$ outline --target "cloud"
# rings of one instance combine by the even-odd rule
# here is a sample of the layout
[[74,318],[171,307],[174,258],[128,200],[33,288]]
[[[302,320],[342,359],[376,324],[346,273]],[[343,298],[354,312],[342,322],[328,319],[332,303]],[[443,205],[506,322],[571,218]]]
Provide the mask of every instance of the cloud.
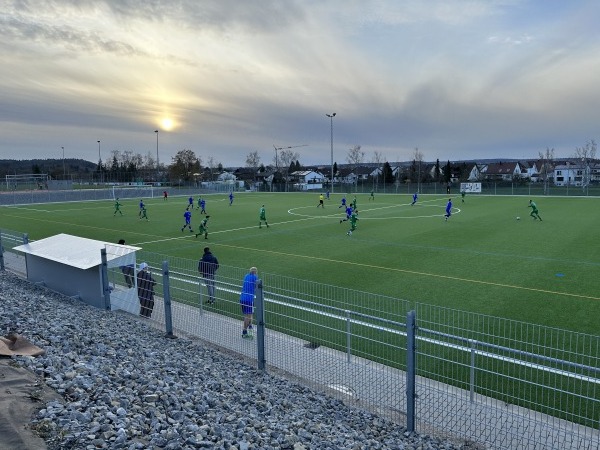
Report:
[[[383,150],[387,159],[408,158],[417,145],[429,157],[456,159],[473,152],[534,152],[555,142],[582,144],[597,130],[599,43],[590,18],[600,8],[589,2],[546,6],[527,1],[441,0],[428,1],[275,1],[241,2],[237,0],[175,1],[21,1],[8,3],[0,18],[4,38],[0,42],[0,122],[11,130],[10,142],[34,154],[53,140],[96,157],[93,144],[100,138],[108,147],[138,149],[142,153],[155,145],[153,131],[166,116],[176,123],[173,132],[161,134],[161,153],[171,154],[188,147],[205,157],[218,154],[227,164],[243,164],[248,153],[255,150],[270,162],[273,146],[309,144],[301,149],[302,163],[329,162],[330,124],[324,113],[338,112],[334,122],[334,144],[341,163],[345,150],[359,144],[368,152]],[[15,130],[27,135],[20,140]]]

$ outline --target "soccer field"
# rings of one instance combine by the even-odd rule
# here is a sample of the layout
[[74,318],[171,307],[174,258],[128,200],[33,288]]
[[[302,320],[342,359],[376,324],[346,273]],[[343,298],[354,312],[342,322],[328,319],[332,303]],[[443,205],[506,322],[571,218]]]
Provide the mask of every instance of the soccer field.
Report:
[[[116,243],[121,238],[148,251],[197,260],[208,244],[223,265],[246,268],[256,265],[261,273],[277,274],[425,303],[597,335],[600,331],[600,285],[599,281],[600,255],[596,233],[600,217],[600,198],[535,197],[543,222],[529,218],[528,197],[468,195],[462,204],[460,196],[453,197],[453,214],[446,223],[443,216],[448,197],[440,195],[422,195],[413,207],[411,195],[377,194],[372,202],[367,194],[357,194],[359,217],[357,230],[348,237],[348,222],[340,223],[345,214],[340,206],[341,194],[332,194],[322,210],[316,193],[236,193],[231,207],[226,194],[205,194],[207,212],[210,216],[208,240],[181,229],[188,196],[146,199],[149,221],[138,219],[138,199],[121,199],[123,216],[113,216],[113,201],[97,201],[0,207],[0,228],[28,233],[32,241],[62,232]],[[258,210],[264,203],[270,228],[258,228]],[[195,209],[191,217],[195,233],[202,216]]]

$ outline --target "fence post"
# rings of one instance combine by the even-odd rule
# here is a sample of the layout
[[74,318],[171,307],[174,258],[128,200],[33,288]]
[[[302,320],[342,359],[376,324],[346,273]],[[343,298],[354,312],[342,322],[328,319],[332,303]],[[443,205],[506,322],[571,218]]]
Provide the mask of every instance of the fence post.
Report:
[[415,390],[416,368],[416,341],[415,337],[416,329],[416,314],[414,310],[407,312],[407,356],[406,389],[407,411],[407,432],[415,432],[415,401],[416,395]]
[[169,338],[177,338],[173,333],[172,318],[172,314],[170,294],[169,273],[168,261],[163,261],[162,265],[163,287],[163,294],[165,317],[166,337]]
[[474,402],[475,377],[475,361],[476,351],[475,345],[476,345],[474,341],[471,341],[471,349],[470,354],[471,352],[470,373],[470,402]]
[[110,301],[110,291],[108,275],[107,256],[106,249],[102,247],[101,252],[101,278],[103,294],[104,302],[104,309],[110,310],[111,306]]
[[351,311],[347,310],[346,311],[346,323],[347,345],[347,362],[351,364]]
[[203,313],[203,302],[204,304],[203,297],[204,297],[203,292],[203,279],[201,275],[198,280],[198,284],[199,302],[199,311],[201,316]]
[[4,249],[2,243],[2,233],[0,230],[0,271],[4,271],[5,269],[3,253],[4,255]]
[[258,370],[265,371],[266,364],[265,357],[265,332],[264,309],[264,297],[263,282],[261,278],[257,282],[256,305],[257,334],[257,348]]

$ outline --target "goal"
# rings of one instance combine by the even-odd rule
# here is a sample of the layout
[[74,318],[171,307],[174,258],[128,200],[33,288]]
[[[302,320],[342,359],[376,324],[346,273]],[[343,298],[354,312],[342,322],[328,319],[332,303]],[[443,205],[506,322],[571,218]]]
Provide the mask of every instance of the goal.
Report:
[[153,185],[145,184],[138,185],[116,185],[112,186],[112,195],[114,201],[118,198],[154,198],[154,194],[155,188]]

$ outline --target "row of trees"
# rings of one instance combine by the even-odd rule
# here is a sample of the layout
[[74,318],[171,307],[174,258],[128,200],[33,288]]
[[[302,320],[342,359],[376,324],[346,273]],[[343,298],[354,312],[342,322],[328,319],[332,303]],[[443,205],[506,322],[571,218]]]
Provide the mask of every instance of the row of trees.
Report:
[[[170,165],[157,167],[151,151],[144,155],[128,151],[112,150],[110,159],[105,163],[98,161],[97,173],[107,180],[120,181],[132,181],[142,178],[146,180],[163,180],[168,178],[172,181],[189,182],[209,177],[212,181],[215,176],[223,171],[223,165],[212,157],[208,157],[204,167],[202,159],[189,149],[182,149],[174,156]],[[380,180],[386,183],[407,182],[427,183],[431,182],[448,183],[453,176],[463,180],[468,176],[466,164],[452,166],[448,160],[442,170],[439,159],[437,159],[433,171],[424,162],[424,153],[415,147],[412,157],[412,162],[408,170],[397,171],[395,177],[390,163],[385,161],[382,153],[374,150],[370,163],[374,163],[383,170]],[[290,173],[303,169],[299,161],[299,153],[289,148],[275,148],[275,155],[270,165],[276,169],[272,182],[287,180]],[[346,161],[352,170],[364,164],[366,153],[359,144],[347,150]],[[595,159],[597,147],[595,141],[591,140],[584,146],[575,149],[575,158],[580,159],[584,166],[590,161]],[[251,151],[246,158],[246,167],[263,173],[267,170],[257,151]],[[545,152],[539,152],[539,158],[542,163],[541,171],[548,171],[554,158],[554,149],[547,148]],[[334,165],[334,173],[338,173],[337,161]],[[545,182],[550,177],[542,175]]]

